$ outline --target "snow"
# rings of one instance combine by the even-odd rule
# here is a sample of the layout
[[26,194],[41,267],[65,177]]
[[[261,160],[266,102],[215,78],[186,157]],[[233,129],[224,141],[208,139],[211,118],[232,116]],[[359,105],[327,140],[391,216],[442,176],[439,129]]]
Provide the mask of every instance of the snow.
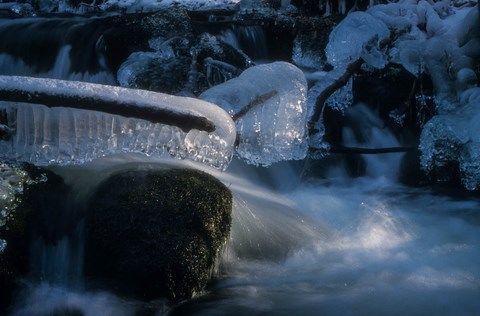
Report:
[[464,105],[452,113],[438,115],[428,122],[422,132],[420,147],[422,153],[421,160],[422,167],[428,172],[432,172],[436,167],[440,169],[450,163],[458,163],[458,165],[463,184],[469,190],[480,189],[480,123],[480,88],[476,87],[468,90],[462,93],[460,102]]
[[[435,91],[435,103],[439,114],[425,125],[420,141],[422,167],[435,178],[439,174],[434,171],[451,164],[457,164],[464,185],[468,190],[480,189],[480,94],[476,75],[473,69],[475,61],[480,59],[480,24],[477,6],[453,7],[450,1],[433,2],[404,0],[396,2],[372,6],[365,12],[350,13],[331,33],[326,50],[327,60],[335,69],[329,73],[317,73],[313,87],[309,90],[308,107],[311,113],[317,96],[341,74],[349,63],[362,57],[366,67],[382,68],[389,62],[401,64],[408,71],[417,76],[421,73],[426,73],[431,77]],[[351,103],[351,88],[348,84],[328,99],[325,106],[337,106],[341,110]],[[324,129],[321,120],[317,124],[318,134],[311,138],[311,147],[325,148],[322,138]],[[380,43],[390,37],[393,31],[397,36],[392,48],[381,49]]]
[[305,157],[307,148],[306,135],[306,127],[307,117],[306,100],[307,84],[304,74],[297,67],[285,62],[276,62],[252,67],[246,70],[238,77],[217,86],[213,87],[201,94],[200,98],[214,103],[220,106],[232,115],[238,112],[257,98],[266,95],[271,95],[253,108],[244,116],[236,121],[237,130],[240,140],[237,150],[237,154],[251,164],[267,166],[273,163],[284,160],[301,159]]
[[9,102],[0,102],[0,108],[7,110],[8,126],[15,126],[15,134],[8,140],[0,141],[0,157],[34,163],[39,165],[80,163],[104,156],[124,152],[139,152],[151,155],[168,155],[180,158],[187,158],[205,163],[221,169],[227,168],[231,157],[236,136],[234,124],[229,115],[214,104],[191,98],[173,96],[154,92],[80,82],[12,76],[0,76],[0,89],[4,91],[28,91],[32,94],[40,94],[64,97],[74,97],[88,100],[110,102],[135,111],[142,108],[152,112],[159,108],[175,115],[204,118],[213,123],[216,129],[210,133],[196,130],[184,131],[177,127],[109,114],[68,108],[48,108],[44,106]]
[[332,66],[342,68],[361,57],[372,66],[382,68],[385,64],[386,57],[380,47],[380,42],[389,38],[390,32],[386,24],[380,20],[369,14],[364,12],[353,12],[346,16],[334,29],[330,34],[328,43],[326,49],[326,54],[327,60]]

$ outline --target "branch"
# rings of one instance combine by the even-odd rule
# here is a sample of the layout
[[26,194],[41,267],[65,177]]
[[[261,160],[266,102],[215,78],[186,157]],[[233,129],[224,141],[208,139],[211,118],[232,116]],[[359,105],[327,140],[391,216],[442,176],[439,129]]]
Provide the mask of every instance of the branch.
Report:
[[271,91],[266,93],[258,96],[248,104],[237,112],[237,113],[233,114],[232,117],[233,121],[236,121],[241,118],[245,115],[253,108],[265,102],[278,94],[278,91],[274,90]]
[[325,103],[332,94],[336,91],[344,86],[348,82],[352,75],[356,73],[360,68],[364,62],[363,59],[360,58],[355,61],[347,66],[346,71],[336,80],[330,85],[323,90],[317,98],[315,105],[314,111],[308,124],[309,135],[314,135],[315,131],[314,127],[316,123],[320,119]]
[[345,154],[375,154],[398,153],[411,151],[417,149],[414,147],[398,147],[376,148],[367,148],[353,147],[337,146],[335,147],[331,147],[329,151],[330,153]]
[[180,97],[176,97],[154,92],[79,82],[61,80],[13,76],[0,76],[0,100],[5,101],[41,104],[51,108],[63,107],[102,112],[120,116],[145,120],[154,123],[159,123],[178,127],[187,132],[192,129],[210,132],[216,131],[216,125],[205,116],[208,112],[211,105],[201,101]]

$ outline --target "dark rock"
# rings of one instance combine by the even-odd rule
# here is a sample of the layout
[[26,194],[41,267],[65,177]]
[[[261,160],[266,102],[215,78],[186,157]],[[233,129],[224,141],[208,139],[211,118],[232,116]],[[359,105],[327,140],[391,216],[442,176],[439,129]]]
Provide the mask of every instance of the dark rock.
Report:
[[86,256],[85,273],[95,283],[112,288],[121,293],[145,299],[151,299],[165,296],[174,301],[190,298],[193,294],[202,290],[209,279],[219,250],[229,234],[231,219],[232,196],[229,190],[215,178],[202,172],[194,170],[174,169],[170,170],[139,170],[123,172],[112,176],[101,184],[91,199],[86,222]]
[[131,61],[138,72],[133,76],[131,76],[128,83],[128,87],[172,94],[176,94],[183,90],[188,80],[188,74],[191,61],[189,57],[152,58],[147,57]]
[[[291,0],[292,5],[293,5],[300,9],[304,14],[311,15],[326,15],[334,13],[342,13],[340,11],[339,0],[327,0],[323,1],[313,0]],[[345,0],[345,10],[344,14],[348,13],[351,9],[355,8],[357,10],[363,10],[367,9],[369,2],[366,0]],[[327,1],[330,8],[330,12],[327,12]]]
[[412,135],[401,135],[401,137],[413,139],[418,138],[424,123],[428,121],[435,113],[435,106],[433,97],[434,93],[432,84],[429,76],[421,75],[417,78],[406,70],[401,65],[393,64],[389,64],[381,70],[374,70],[362,71],[357,75],[353,77],[353,103],[363,102],[367,104],[378,112],[382,120],[399,136],[403,133],[408,132]]
[[32,240],[39,237],[49,240],[54,240],[57,236],[58,231],[53,231],[57,226],[61,229],[67,230],[65,223],[59,223],[59,213],[63,210],[62,203],[67,194],[68,190],[61,178],[50,171],[27,164],[13,164],[2,163],[0,167],[3,175],[9,177],[8,182],[16,187],[16,193],[12,202],[5,206],[5,213],[4,222],[0,227],[0,240],[6,241],[6,247],[0,251],[0,287],[1,291],[0,300],[0,311],[6,309],[11,301],[13,291],[17,288],[18,278],[26,276],[30,271],[30,245]]
[[197,39],[195,44],[192,48],[192,54],[195,56],[197,63],[196,67],[199,72],[194,93],[199,94],[214,85],[222,83],[239,75],[245,69],[253,65],[252,61],[246,54],[223,41],[208,33],[202,33]]
[[[186,11],[177,8],[173,9],[158,11],[154,13],[140,14],[131,14],[114,17],[110,23],[112,27],[105,32],[103,38],[108,65],[112,72],[116,73],[123,62],[134,52],[151,50],[148,41],[153,38],[160,37],[166,40],[176,37],[180,37],[190,43],[193,39],[193,36],[191,23]],[[181,53],[186,54],[184,47]]]
[[223,41],[219,40],[214,36],[208,33],[204,33],[199,36],[193,49],[195,51],[199,64],[202,65],[204,60],[209,57],[215,60],[218,60],[232,65],[242,70],[252,66],[252,62],[250,58],[242,52]]
[[293,60],[298,66],[313,68],[323,68],[326,61],[325,53],[325,49],[328,43],[330,33],[343,17],[337,14],[325,17],[313,17],[311,18],[299,17],[296,23],[298,23],[298,32],[294,40],[293,55]]
[[400,182],[406,185],[411,186],[419,186],[424,185],[428,182],[425,173],[421,168],[420,163],[420,150],[413,150],[405,153],[402,158],[400,163],[399,172],[399,178]]

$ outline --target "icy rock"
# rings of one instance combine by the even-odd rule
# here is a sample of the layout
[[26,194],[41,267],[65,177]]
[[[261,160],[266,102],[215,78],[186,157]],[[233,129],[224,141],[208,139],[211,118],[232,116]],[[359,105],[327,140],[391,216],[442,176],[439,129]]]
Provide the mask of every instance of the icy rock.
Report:
[[480,189],[480,123],[480,88],[476,87],[465,91],[461,95],[460,102],[463,106],[457,108],[454,112],[442,114],[436,116],[426,124],[420,138],[421,162],[422,168],[429,173],[433,173],[437,170],[441,170],[450,164],[457,165],[464,187],[469,190],[476,190]]
[[131,54],[127,60],[121,65],[117,73],[117,80],[122,87],[133,88],[175,94],[181,91],[187,83],[190,60],[186,57],[173,57],[168,54],[163,54],[155,52],[136,52]]
[[337,24],[339,20],[339,16],[327,16],[329,17],[314,18],[310,19],[308,23],[298,23],[298,32],[293,42],[292,59],[295,65],[305,68],[319,69],[323,68],[325,61],[325,48],[328,42],[328,38],[329,34]]
[[24,184],[30,181],[28,174],[22,169],[15,166],[4,163],[0,163],[0,229],[6,224],[7,219],[12,211],[14,211],[17,205],[16,195],[22,193]]
[[267,166],[278,161],[287,160],[303,159],[306,155],[307,145],[305,140],[307,116],[306,101],[307,84],[304,74],[297,67],[285,62],[277,62],[253,67],[244,71],[239,77],[209,89],[202,94],[200,98],[214,103],[220,106],[233,116],[250,104],[258,103],[243,116],[236,121],[237,131],[240,141],[237,150],[237,154],[251,164]]
[[235,125],[227,113],[213,104],[196,99],[172,96],[153,92],[78,82],[22,77],[5,76],[0,79],[1,88],[11,92],[26,86],[32,94],[61,96],[67,99],[73,97],[95,101],[113,102],[125,107],[150,108],[159,108],[175,115],[204,118],[213,123],[215,129],[210,132],[195,129],[185,130],[173,125],[168,125],[93,111],[59,107],[49,108],[42,105],[7,102],[0,102],[0,110],[4,113],[2,121],[15,132],[0,139],[0,158],[29,162],[37,165],[60,164],[79,164],[96,158],[119,153],[136,152],[158,156],[168,156],[191,159],[222,169],[227,167],[231,157],[235,140]]
[[390,32],[386,24],[379,19],[365,12],[353,12],[346,16],[344,20],[338,24],[330,34],[329,41],[326,48],[326,53],[327,61],[335,67],[343,67],[361,57],[368,63],[375,67],[382,67],[385,63],[386,58],[380,47],[381,42],[389,38]]

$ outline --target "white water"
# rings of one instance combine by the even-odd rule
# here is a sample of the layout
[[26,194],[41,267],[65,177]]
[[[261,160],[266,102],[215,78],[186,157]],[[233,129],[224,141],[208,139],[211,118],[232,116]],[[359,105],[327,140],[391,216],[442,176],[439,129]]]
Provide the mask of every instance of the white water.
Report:
[[[215,175],[231,189],[235,198],[231,239],[221,259],[220,272],[216,281],[204,295],[182,305],[167,308],[164,301],[152,302],[148,306],[160,314],[233,315],[259,314],[290,315],[362,315],[366,314],[413,315],[435,314],[458,315],[474,315],[480,313],[480,200],[466,197],[458,198],[436,194],[428,189],[408,188],[397,183],[395,178],[400,154],[390,154],[367,158],[367,176],[355,179],[346,177],[344,172],[330,170],[331,178],[301,177],[313,173],[311,169],[303,173],[301,164],[284,163],[266,168],[257,168],[238,161],[232,162],[228,172],[224,173],[186,161],[156,162],[160,167],[169,164],[200,168]],[[133,315],[136,309],[146,307],[139,302],[126,301],[108,293],[74,291],[44,284],[32,288],[26,298],[20,301],[17,315],[37,315],[42,311],[50,311],[67,306],[78,308],[88,315]],[[130,155],[108,161],[96,163],[96,175],[107,174],[112,162],[117,168],[126,162],[136,165],[146,158]],[[367,147],[382,141],[387,145],[395,145],[396,140],[388,131],[372,124],[370,139],[360,144]],[[67,170],[62,173],[81,188],[87,187],[76,174]],[[367,115],[367,121],[376,123],[375,115],[360,107],[358,114]],[[85,182],[92,181],[92,177],[84,173]],[[375,172],[368,172],[375,166]]]

